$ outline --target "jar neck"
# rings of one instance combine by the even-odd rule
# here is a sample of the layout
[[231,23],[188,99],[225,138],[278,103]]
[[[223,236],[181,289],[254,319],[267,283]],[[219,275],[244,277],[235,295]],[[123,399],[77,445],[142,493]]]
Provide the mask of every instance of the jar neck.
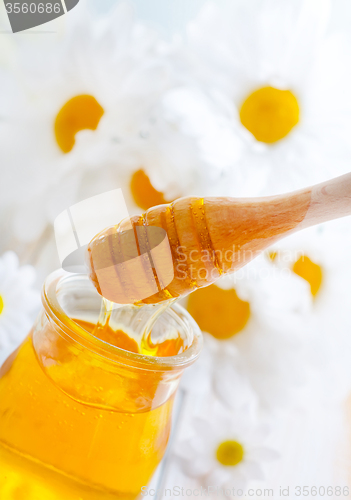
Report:
[[180,328],[187,329],[187,333],[192,335],[193,341],[189,348],[181,354],[164,358],[142,355],[126,351],[98,339],[75,322],[74,317],[67,313],[75,302],[78,315],[80,306],[87,310],[96,308],[95,303],[99,304],[101,299],[85,275],[70,275],[62,271],[58,271],[49,277],[44,286],[43,295],[44,310],[39,316],[32,335],[33,345],[42,368],[55,384],[70,397],[84,404],[106,409],[133,413],[143,411],[148,411],[162,404],[169,399],[176,390],[183,370],[198,358],[202,341],[201,334],[197,326],[187,312],[175,305],[170,313],[177,318]]

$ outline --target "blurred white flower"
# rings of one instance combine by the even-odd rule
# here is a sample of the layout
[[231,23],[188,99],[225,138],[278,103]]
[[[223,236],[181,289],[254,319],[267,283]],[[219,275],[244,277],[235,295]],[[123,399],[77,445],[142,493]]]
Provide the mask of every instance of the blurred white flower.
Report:
[[259,426],[250,412],[232,412],[215,400],[211,400],[211,403],[202,408],[202,416],[195,416],[185,423],[190,429],[184,440],[181,436],[175,446],[175,454],[180,458],[183,470],[186,475],[199,478],[204,486],[214,486],[233,489],[243,489],[250,480],[263,480],[264,476],[262,465],[279,457],[278,453],[265,445],[269,432],[269,428],[261,423]]
[[224,345],[211,335],[203,332],[204,344],[200,357],[195,364],[186,370],[181,380],[181,385],[184,390],[191,395],[192,400],[197,400],[200,404],[207,399],[217,398],[228,407],[236,410],[245,411],[254,410],[258,408],[259,404],[259,397],[254,390],[251,384],[250,378],[245,367],[245,360],[243,360],[238,349],[232,343],[226,342]]
[[[203,331],[210,333],[216,340],[207,344],[216,360],[216,367],[212,370],[216,394],[227,404],[233,407],[244,403],[243,395],[248,393],[247,385],[255,392],[260,403],[267,407],[285,405],[293,388],[303,383],[306,379],[309,367],[306,358],[306,351],[311,341],[312,333],[310,329],[312,301],[308,284],[288,270],[279,270],[266,257],[261,256],[233,276],[220,279],[216,284],[199,290],[190,295],[188,301],[188,309]],[[236,400],[236,391],[241,379],[246,381]]]
[[349,117],[351,110],[350,78],[351,74],[350,42],[339,34],[327,39],[325,35],[329,17],[330,0],[266,0],[236,0],[226,2],[220,7],[211,2],[207,3],[196,20],[188,27],[188,42],[194,54],[190,61],[194,77],[202,83],[204,88],[236,129],[244,147],[244,152],[240,160],[233,164],[230,173],[218,187],[219,193],[243,196],[266,192],[272,193],[289,190],[324,180],[349,170],[347,159],[351,153],[349,139],[351,128]]
[[[18,236],[24,239],[34,239],[39,235],[47,222],[68,206],[76,197],[76,192],[87,161],[94,153],[97,140],[101,149],[115,142],[125,143],[139,136],[143,122],[163,91],[168,87],[170,72],[166,64],[162,63],[156,55],[156,38],[154,34],[135,22],[131,5],[121,2],[111,14],[98,20],[79,6],[67,15],[67,32],[63,40],[59,39],[55,49],[50,45],[50,52],[43,46],[19,47],[22,52],[17,70],[23,92],[20,100],[11,99],[11,111],[7,115],[7,134],[3,141],[2,161],[4,166],[0,191],[2,205],[20,204],[15,221],[15,230]],[[115,158],[115,170],[119,169],[118,158]]]
[[33,288],[35,277],[35,270],[30,266],[19,266],[18,258],[14,252],[6,252],[0,259],[0,362],[22,341],[29,332],[32,326],[35,315],[38,312],[40,303],[40,295],[38,291]]
[[[211,195],[215,192],[215,188],[242,153],[241,141],[233,131],[231,123],[219,113],[218,109],[199,87],[187,82],[185,77],[185,84],[166,92],[158,108],[158,118],[155,117],[155,125],[151,131],[151,139],[158,142],[156,146],[152,141],[144,142],[150,153],[146,160],[147,171],[153,176],[153,183],[167,193],[168,198],[188,194],[202,196]],[[169,187],[173,184],[178,189],[169,191]],[[162,157],[158,151],[163,151]]]
[[310,320],[309,327],[313,332],[312,341],[309,347],[308,358],[309,363],[319,367],[320,378],[324,377],[325,381],[321,386],[321,392],[336,399],[345,397],[351,391],[351,379],[349,367],[351,352],[351,342],[349,332],[351,325],[351,318],[350,313],[351,299],[349,293],[351,278],[351,272],[349,261],[351,246],[350,219],[344,219],[309,229],[288,238],[273,246],[270,251],[270,255],[275,265],[281,270],[292,270],[302,282],[307,283],[313,303]]
[[170,61],[161,55],[158,49],[158,40],[154,33],[134,20],[133,10],[130,4],[121,1],[110,16],[96,19],[78,5],[67,19],[67,32],[55,48],[50,44],[50,50],[36,45],[33,50],[20,44],[19,73],[23,90],[21,97],[11,101],[13,109],[7,116],[7,135],[3,141],[6,145],[2,154],[5,167],[0,188],[1,206],[14,207],[14,233],[19,240],[28,241],[36,239],[61,211],[78,201],[113,188],[122,187],[131,214],[188,194],[206,195],[222,174],[226,162],[221,159],[216,145],[219,139],[233,149],[232,158],[240,144],[235,138],[227,139],[220,126],[206,128],[205,122],[210,124],[214,106],[208,99],[187,88],[188,81],[185,75],[177,74]]

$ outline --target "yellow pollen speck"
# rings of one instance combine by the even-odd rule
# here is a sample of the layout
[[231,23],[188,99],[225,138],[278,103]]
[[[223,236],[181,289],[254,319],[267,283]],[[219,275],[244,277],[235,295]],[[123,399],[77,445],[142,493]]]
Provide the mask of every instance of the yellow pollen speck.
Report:
[[239,464],[243,460],[244,456],[244,449],[242,445],[236,441],[232,440],[227,440],[229,441],[222,442],[219,446],[216,453],[216,457],[219,463],[225,466],[235,466]]
[[0,314],[1,314],[4,308],[4,304],[2,296],[0,294]]
[[224,290],[215,285],[211,285],[200,289],[190,295],[188,301],[188,310],[202,330],[211,334],[216,338],[221,340],[229,338],[244,329],[250,317],[250,304],[240,299],[234,289]]
[[140,169],[133,174],[131,179],[130,186],[133,197],[136,204],[141,208],[145,210],[151,207],[162,204],[167,203],[162,192],[157,191],[153,186],[149,178],[144,170]]
[[286,137],[290,132],[299,122],[299,107],[297,99],[291,91],[287,90],[281,90],[268,86],[259,89],[250,94],[243,103],[240,110],[240,118],[241,122],[246,129],[250,131],[257,140],[268,144],[272,144]]
[[68,153],[73,149],[75,142],[75,135],[80,131],[87,129],[96,130],[104,111],[102,107],[94,97],[90,95],[78,95],[67,101],[57,114],[54,125],[55,137],[58,145],[63,153]]
[[315,263],[306,256],[303,255],[296,261],[292,268],[294,273],[306,280],[310,285],[311,290],[311,294],[315,297],[320,289],[322,283],[323,277],[323,272],[321,266]]

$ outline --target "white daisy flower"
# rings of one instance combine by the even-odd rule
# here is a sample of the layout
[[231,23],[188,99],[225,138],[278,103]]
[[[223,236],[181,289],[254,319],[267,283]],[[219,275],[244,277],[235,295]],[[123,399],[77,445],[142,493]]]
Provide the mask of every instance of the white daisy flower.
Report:
[[341,398],[351,390],[351,378],[349,372],[349,368],[351,356],[351,343],[349,333],[351,322],[349,311],[351,302],[348,298],[348,291],[351,279],[351,270],[349,264],[349,258],[351,249],[350,220],[344,219],[330,224],[326,224],[303,231],[303,233],[294,235],[273,246],[269,254],[275,265],[282,270],[292,270],[300,280],[307,283],[313,304],[310,322],[310,328],[314,333],[313,340],[310,346],[309,359],[324,373],[328,372],[329,397]]
[[[18,70],[24,95],[18,106],[14,99],[12,113],[7,116],[9,126],[2,153],[3,161],[7,168],[3,171],[0,192],[2,205],[12,205],[14,200],[20,200],[21,204],[15,224],[20,237],[34,240],[43,229],[44,221],[40,223],[39,207],[49,219],[44,201],[51,200],[54,191],[59,211],[65,209],[71,201],[86,160],[93,153],[98,140],[102,149],[115,142],[128,142],[138,136],[142,125],[161,94],[169,85],[170,72],[166,65],[156,55],[156,35],[134,21],[132,8],[122,1],[112,14],[99,20],[88,15],[79,5],[67,17],[67,32],[63,40],[59,39],[54,50],[48,51],[35,45],[35,50],[24,49]],[[38,214],[37,228],[33,224],[34,214]],[[72,171],[73,179],[65,184],[65,180]],[[118,170],[118,157],[114,167]]]
[[243,489],[250,480],[264,480],[263,464],[278,457],[277,452],[265,445],[270,429],[264,425],[258,425],[250,413],[230,412],[216,400],[211,400],[211,404],[204,408],[201,416],[194,417],[186,423],[190,430],[185,440],[181,438],[175,445],[175,454],[180,458],[184,473],[191,477],[197,477],[204,486],[215,486],[233,489]]
[[19,266],[18,258],[14,252],[6,252],[0,259],[0,364],[7,356],[25,337],[29,332],[32,326],[35,315],[38,312],[40,303],[40,295],[38,291],[33,288],[35,277],[35,270],[30,266]]
[[214,194],[214,186],[221,183],[222,178],[236,160],[240,158],[242,146],[229,121],[222,117],[213,103],[201,90],[202,89],[185,80],[185,83],[165,93],[158,110],[158,118],[155,117],[155,125],[151,133],[151,137],[158,142],[157,146],[149,142],[148,147],[157,152],[163,149],[164,155],[154,159],[151,153],[146,165],[149,173],[154,176],[154,181],[160,190],[167,191],[172,184],[177,188],[167,192],[168,198],[188,194],[202,196]]
[[[89,176],[97,177],[101,169],[110,174],[123,190],[124,195],[130,210],[138,212],[148,209],[152,206],[172,201],[177,198],[188,194],[203,195],[212,181],[220,176],[220,172],[213,168],[203,152],[201,146],[201,132],[194,128],[188,131],[186,113],[179,116],[174,113],[174,108],[169,103],[172,99],[173,90],[164,92],[145,120],[141,124],[140,134],[135,136],[128,141],[124,141],[112,143],[107,146],[98,139],[100,133],[98,129],[96,136],[95,146],[91,145],[89,158],[85,158],[85,169],[89,171]],[[107,187],[112,184],[104,183]],[[80,139],[83,141],[83,132]]]
[[[309,328],[312,304],[308,284],[289,271],[278,270],[266,257],[262,256],[231,277],[220,279],[217,284],[198,290],[188,297],[188,309],[203,331],[208,332],[217,340],[208,344],[217,360],[217,368],[213,372],[216,393],[229,405],[236,406],[235,389],[231,390],[231,379],[242,376],[256,393],[260,403],[268,407],[286,404],[292,388],[304,383],[308,370],[305,354],[311,335]],[[232,377],[227,374],[232,359]]]
[[[16,200],[14,231],[17,238],[25,241],[37,238],[62,210],[78,201],[116,187],[122,188],[131,214],[188,194],[204,195],[221,176],[226,160],[219,160],[213,165],[212,159],[220,156],[213,153],[214,144],[223,134],[219,127],[207,134],[203,123],[211,121],[211,102],[204,98],[195,99],[196,93],[186,90],[186,78],[176,73],[171,63],[158,54],[158,41],[153,33],[134,21],[131,6],[121,2],[110,17],[96,22],[78,8],[68,16],[68,33],[54,53],[44,50],[48,64],[43,64],[42,58],[35,61],[34,69],[20,63],[27,92],[25,103],[12,116],[7,139],[8,149],[2,153],[7,167],[0,189],[2,204],[11,203]],[[33,65],[33,54],[29,54],[30,67]],[[14,148],[13,140],[22,147]],[[15,175],[18,180],[14,186],[13,181]]]
[[264,0],[237,0],[224,2],[225,8],[209,2],[188,29],[188,42],[195,55],[191,60],[194,74],[227,118],[231,120],[241,139],[244,149],[241,159],[234,164],[230,174],[218,188],[222,192],[233,195],[253,195],[259,192],[279,192],[315,183],[345,172],[349,169],[346,159],[350,153],[350,131],[351,95],[349,91],[351,70],[350,42],[340,35],[325,39],[330,7],[330,0]]
[[270,260],[281,270],[286,271],[290,270],[301,279],[308,283],[313,300],[314,308],[318,311],[326,296],[330,296],[330,288],[333,275],[347,272],[348,268],[347,263],[351,246],[350,220],[347,218],[310,228],[290,236],[271,246],[267,254]]
[[241,411],[253,411],[257,409],[259,405],[259,398],[253,388],[245,366],[245,362],[236,346],[227,342],[225,347],[211,335],[204,332],[204,345],[200,357],[195,364],[188,369],[184,374],[181,381],[181,387],[190,395],[193,402],[196,400],[199,404],[203,404],[203,400],[215,398],[219,399],[230,408]]

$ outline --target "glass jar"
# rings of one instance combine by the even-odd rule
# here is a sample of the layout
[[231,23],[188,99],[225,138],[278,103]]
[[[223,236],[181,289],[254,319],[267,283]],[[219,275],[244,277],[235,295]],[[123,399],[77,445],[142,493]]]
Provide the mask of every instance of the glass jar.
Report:
[[202,342],[201,334],[195,322],[180,306],[174,305],[165,312],[156,323],[158,330],[176,329],[189,346],[184,352],[170,357],[153,357],[126,351],[97,338],[73,320],[97,322],[101,299],[85,275],[71,275],[61,270],[52,274],[46,281],[43,291],[43,309],[27,339],[6,361],[0,371],[0,500],[103,500],[113,498],[134,499],[151,478],[165,451],[170,432],[173,401],[183,370],[198,357]]

